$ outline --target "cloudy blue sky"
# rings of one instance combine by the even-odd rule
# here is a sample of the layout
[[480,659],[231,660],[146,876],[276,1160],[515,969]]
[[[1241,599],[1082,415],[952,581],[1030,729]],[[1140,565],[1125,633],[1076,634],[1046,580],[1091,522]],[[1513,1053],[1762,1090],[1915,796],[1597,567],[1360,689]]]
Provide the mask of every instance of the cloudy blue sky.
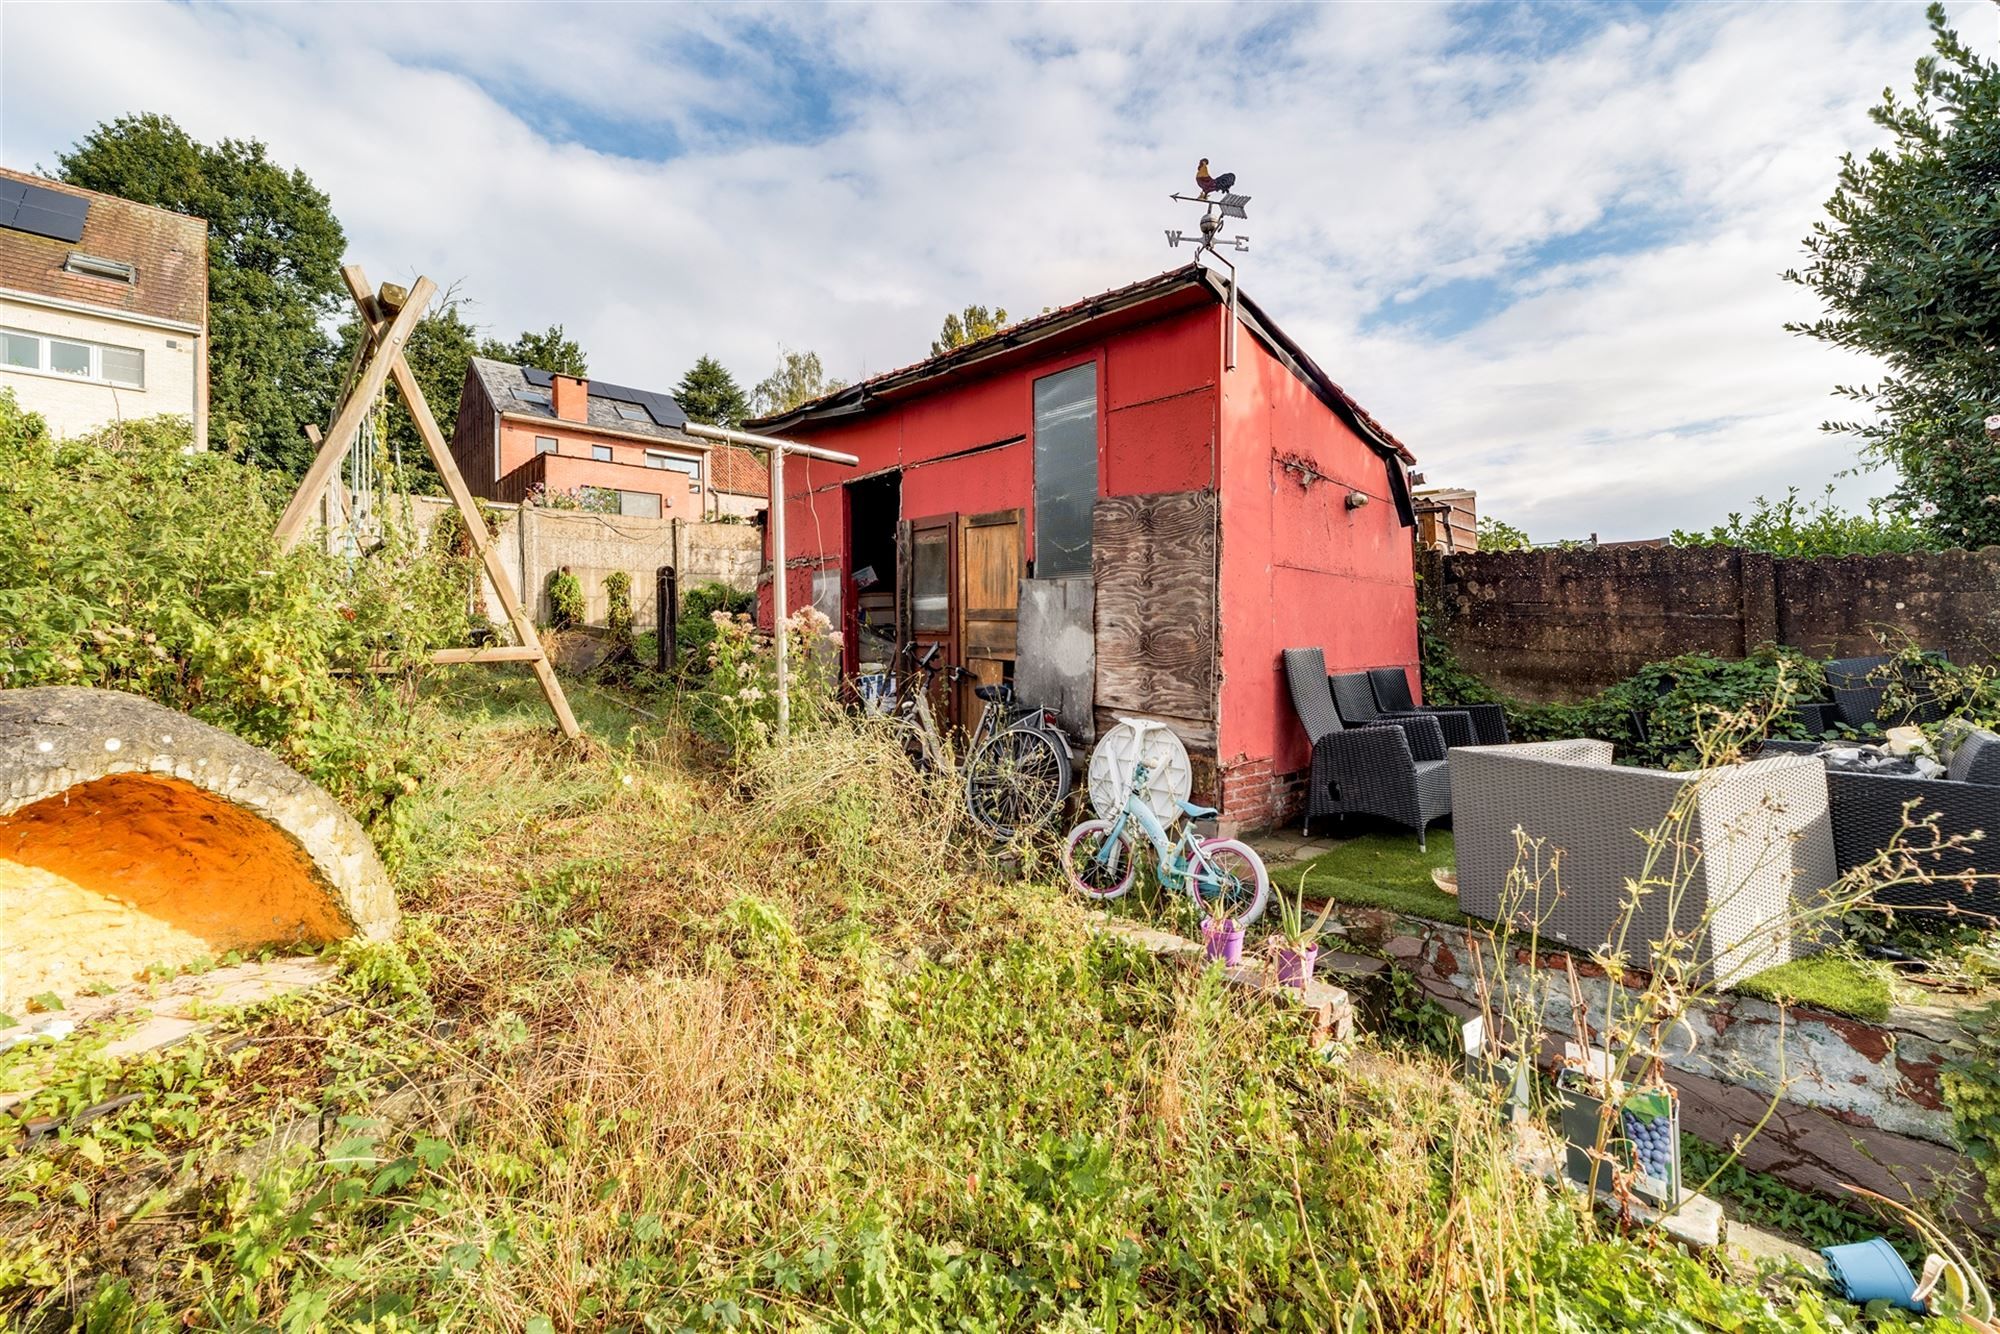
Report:
[[[463,286],[478,320],[503,333],[559,321],[580,337],[604,378],[663,388],[704,351],[754,383],[787,347],[818,349],[834,372],[850,379],[919,358],[945,310],[976,300],[1028,314],[1170,267],[1162,229],[1186,219],[1165,198],[1206,154],[1255,197],[1244,286],[1419,455],[1431,483],[1462,484],[1538,538],[1646,536],[1706,523],[1790,482],[1816,489],[1852,464],[1851,447],[1816,430],[1839,407],[1827,390],[1871,368],[1780,330],[1815,309],[1809,294],[1778,280],[1830,191],[1840,154],[1879,142],[1866,110],[1926,49],[1921,7],[1893,5],[1480,5],[713,8],[630,5],[36,5],[0,4],[0,163],[33,169],[102,120],[141,109],[168,112],[198,137],[255,136],[329,190],[357,258],[378,278],[423,272]],[[1990,46],[1996,11],[1967,5],[1962,30]],[[1850,500],[1884,488],[1880,475],[1840,483]]]

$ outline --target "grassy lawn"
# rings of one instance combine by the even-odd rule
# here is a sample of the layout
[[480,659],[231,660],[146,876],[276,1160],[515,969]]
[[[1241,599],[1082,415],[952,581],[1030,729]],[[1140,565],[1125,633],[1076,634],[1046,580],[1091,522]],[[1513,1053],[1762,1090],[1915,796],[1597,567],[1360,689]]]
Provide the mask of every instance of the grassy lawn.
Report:
[[[1859,1331],[1862,1318],[1800,1279],[1741,1285],[1670,1246],[1602,1229],[1511,1164],[1503,1116],[1433,1059],[1368,1039],[1330,1059],[1311,1048],[1306,1015],[1249,1001],[1207,971],[1159,959],[1092,933],[1082,906],[1043,883],[992,881],[955,843],[956,794],[918,782],[887,739],[840,729],[732,762],[698,751],[683,733],[595,701],[588,745],[553,739],[532,693],[509,686],[426,702],[432,749],[393,863],[405,915],[396,943],[338,949],[343,974],[331,989],[222,1016],[210,1037],[132,1061],[111,1061],[88,1035],[54,1057],[51,1085],[22,1114],[66,1119],[120,1091],[137,1095],[33,1148],[0,1141],[0,1326],[29,1329],[527,1330],[620,1329],[1017,1330],[1639,1328],[1604,1312],[1649,1311],[1660,1328]],[[1381,876],[1387,850],[1343,850],[1349,876]],[[241,1157],[284,1128],[288,1150]]]
[[[1430,870],[1454,866],[1454,839],[1449,829],[1432,829],[1426,851],[1419,851],[1415,837],[1396,831],[1372,832],[1349,840],[1312,860],[1273,873],[1273,884],[1295,893],[1303,882],[1308,898],[1326,897],[1345,904],[1377,908],[1454,925],[1468,923],[1454,896],[1437,889]],[[1809,1006],[1868,1020],[1886,1019],[1892,999],[1887,968],[1834,953],[1781,965],[1740,982],[1735,990],[1742,995]]]

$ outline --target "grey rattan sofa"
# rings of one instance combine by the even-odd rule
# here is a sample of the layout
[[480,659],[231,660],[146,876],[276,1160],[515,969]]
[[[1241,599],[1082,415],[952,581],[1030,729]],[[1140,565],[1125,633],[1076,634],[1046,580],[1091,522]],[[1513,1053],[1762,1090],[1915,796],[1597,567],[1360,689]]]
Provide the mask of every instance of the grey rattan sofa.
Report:
[[[1809,735],[1820,736],[1838,724],[1857,729],[1872,725],[1893,726],[1913,722],[1936,722],[1944,713],[1936,701],[1928,697],[1919,674],[1897,667],[1898,659],[1885,655],[1829,660],[1824,668],[1831,701],[1807,701],[1794,706]],[[1898,714],[1883,716],[1890,683],[1898,677],[1915,703]]]
[[1452,811],[1444,735],[1437,719],[1426,716],[1394,719],[1355,728],[1345,727],[1335,707],[1321,649],[1284,649],[1282,656],[1293,703],[1313,748],[1304,826],[1309,832],[1312,821],[1330,815],[1367,814],[1382,817],[1416,830],[1422,848],[1428,824]]
[[[1648,968],[1670,925],[1695,941],[1692,960],[1721,985],[1818,950],[1817,933],[1793,925],[1836,878],[1824,769],[1816,760],[1791,755],[1708,771],[1678,773],[1614,766],[1609,742],[1579,740],[1468,748],[1450,752],[1459,900],[1466,913],[1494,920],[1505,911],[1522,930],[1539,919],[1543,939],[1590,951],[1620,949],[1634,966]],[[1629,883],[1647,873],[1645,834],[1660,828],[1684,793],[1692,801],[1690,816],[1677,829],[1681,846],[1664,850],[1648,877],[1685,885],[1678,892],[1662,884],[1641,894],[1619,942]],[[1560,852],[1559,876],[1545,879],[1539,891],[1508,880],[1517,860],[1516,829]]]
[[[1827,772],[1831,824],[1838,867],[1843,874],[1873,860],[1899,836],[1923,872],[1947,878],[1931,884],[1884,885],[1872,892],[1877,903],[1906,910],[1960,911],[2000,918],[2000,881],[1964,877],[2000,875],[2000,735],[1981,729],[1966,729],[1952,749],[1944,777],[1929,779],[1835,768]],[[1911,821],[1935,820],[1938,840],[1961,839],[1960,844],[1927,853],[1916,851],[1932,842],[1932,835],[1919,829],[1904,835],[1904,809],[1910,802]],[[1810,753],[1819,743],[1766,741],[1763,755]]]
[[1479,744],[1477,733],[1471,714],[1458,710],[1409,709],[1394,711],[1384,710],[1379,706],[1369,672],[1331,674],[1329,681],[1334,701],[1342,722],[1350,727],[1421,716],[1435,718],[1439,724],[1448,747]]
[[[1402,712],[1443,713],[1446,709],[1414,706],[1408,675],[1401,667],[1371,668],[1367,674],[1377,704],[1386,714],[1393,715]],[[1510,740],[1504,711],[1500,705],[1491,703],[1449,705],[1449,711],[1464,713],[1473,722],[1476,744],[1505,744]]]

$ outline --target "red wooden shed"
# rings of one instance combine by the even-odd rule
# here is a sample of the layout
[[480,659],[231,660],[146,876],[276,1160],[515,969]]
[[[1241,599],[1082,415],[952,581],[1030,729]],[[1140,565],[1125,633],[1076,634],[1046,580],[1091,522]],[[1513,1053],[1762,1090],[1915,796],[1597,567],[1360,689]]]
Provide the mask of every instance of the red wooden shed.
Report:
[[1236,367],[1227,369],[1228,288],[1222,276],[1197,263],[1048,313],[915,365],[871,378],[750,427],[858,455],[855,470],[802,460],[786,471],[787,591],[794,606],[811,599],[843,628],[848,671],[888,662],[901,643],[942,643],[947,658],[987,680],[1012,679],[1023,698],[1057,710],[1086,742],[1118,716],[1157,718],[1177,730],[1195,763],[1197,798],[1220,806],[1227,829],[1279,824],[1297,811],[1309,753],[1279,667],[1282,648],[1319,645],[1333,671],[1417,663],[1409,451],[1356,404],[1253,301],[1238,291]]

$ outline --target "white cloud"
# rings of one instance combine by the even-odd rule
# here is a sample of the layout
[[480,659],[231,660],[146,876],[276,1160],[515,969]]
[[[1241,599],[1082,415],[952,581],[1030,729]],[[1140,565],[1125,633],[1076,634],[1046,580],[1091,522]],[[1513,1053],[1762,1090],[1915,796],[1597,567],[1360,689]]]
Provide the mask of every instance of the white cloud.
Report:
[[[458,280],[496,331],[564,322],[608,379],[663,386],[700,353],[715,353],[752,383],[786,346],[816,348],[850,377],[920,357],[944,310],[974,299],[1029,313],[1169,267],[1159,229],[1179,221],[1163,197],[1207,154],[1255,196],[1245,286],[1421,457],[1432,481],[1477,485],[1487,508],[1544,535],[1641,536],[1712,520],[1789,480],[1813,489],[1851,461],[1851,448],[1817,433],[1832,383],[1867,370],[1779,328],[1814,308],[1809,294],[1778,281],[1828,192],[1840,152],[1878,141],[1865,113],[1883,84],[1903,84],[1926,39],[1915,7],[1692,7],[1651,14],[1554,9],[889,6],[871,9],[475,6],[12,6],[0,10],[0,161],[41,165],[99,121],[138,109],[168,112],[199,137],[258,136],[325,187],[371,273]],[[1493,284],[1492,318],[1446,333],[1394,322],[1454,278]],[[1561,260],[1561,238],[1613,217],[1631,233],[1625,253]],[[1985,40],[1993,20],[1968,9],[1967,34]]]

